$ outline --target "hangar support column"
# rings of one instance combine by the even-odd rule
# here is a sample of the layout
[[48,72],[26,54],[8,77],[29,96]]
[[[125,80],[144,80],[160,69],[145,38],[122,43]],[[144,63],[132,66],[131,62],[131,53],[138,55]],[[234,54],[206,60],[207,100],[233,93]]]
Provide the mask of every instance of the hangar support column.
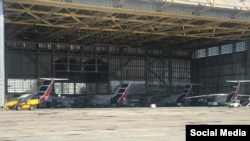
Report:
[[[246,76],[247,78],[245,79],[250,80],[250,59],[249,61],[250,55],[250,40],[248,41],[247,42],[247,51],[246,66]],[[250,84],[250,83],[246,83],[246,91],[249,92],[250,92],[250,86],[249,88]]]
[[5,67],[4,63],[5,61],[4,44],[4,23],[3,6],[3,0],[0,0],[0,105],[1,109],[3,108],[5,99]]

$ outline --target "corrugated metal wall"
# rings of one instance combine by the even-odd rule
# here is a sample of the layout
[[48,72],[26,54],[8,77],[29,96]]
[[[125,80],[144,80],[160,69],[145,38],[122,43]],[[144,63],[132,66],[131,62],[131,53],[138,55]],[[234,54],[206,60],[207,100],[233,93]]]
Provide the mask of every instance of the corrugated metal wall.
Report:
[[[248,54],[249,50],[237,52],[235,50],[235,44],[233,44],[233,52],[231,53],[224,54],[220,54],[213,56],[208,56],[194,59],[194,80],[199,83],[203,84],[199,89],[198,87],[197,95],[205,94],[220,93],[228,93],[231,91],[232,87],[232,83],[227,83],[226,80],[247,80],[249,74],[247,65],[249,61],[248,60]],[[248,91],[246,86],[250,86],[248,83],[241,83],[241,88],[240,93],[242,93],[246,94]],[[219,48],[222,46],[218,46]]]
[[[52,50],[48,48],[47,52],[39,49],[30,51],[28,50],[19,51],[11,48],[6,49],[6,78],[20,78],[25,79],[30,78],[34,79],[42,77],[68,77],[73,82],[82,82],[87,83],[88,88],[88,93],[104,93],[108,92],[101,86],[105,83],[105,87],[112,81],[133,81],[138,82],[144,81],[148,90],[138,91],[138,93],[162,94],[171,93],[177,93],[181,91],[174,90],[175,87],[184,85],[190,82],[190,65],[191,60],[190,53],[185,53],[187,51],[167,53],[165,54],[158,50],[153,51],[147,55],[140,52],[136,53],[135,52],[131,53],[126,49],[122,54],[119,50],[115,55],[112,48],[108,50],[111,52],[101,52],[103,49],[99,49],[95,52],[87,53],[86,51],[80,50],[77,52],[70,50],[64,50],[58,49]],[[187,57],[178,57],[181,54]]]

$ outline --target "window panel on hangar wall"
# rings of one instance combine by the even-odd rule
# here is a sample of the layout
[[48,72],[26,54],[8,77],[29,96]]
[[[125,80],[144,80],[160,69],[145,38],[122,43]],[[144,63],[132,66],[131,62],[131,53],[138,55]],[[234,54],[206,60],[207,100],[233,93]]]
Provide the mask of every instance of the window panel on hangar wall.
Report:
[[214,56],[219,55],[219,50],[217,45],[216,47],[212,47],[208,48],[208,52],[207,56]]
[[86,94],[86,83],[75,83],[75,93],[78,94]]
[[[8,93],[13,93],[11,94],[19,93],[17,94],[24,93],[32,93],[37,91],[39,86],[38,83],[37,79],[8,79],[7,83],[8,85]],[[55,82],[54,85],[55,94],[75,94],[73,93],[80,94],[86,94],[86,83],[79,83]],[[101,85],[99,85],[99,92],[106,93],[107,93],[107,84],[103,86]],[[93,91],[93,93],[95,92],[97,91]],[[91,85],[96,85],[94,84],[93,84]],[[90,94],[92,91],[91,89],[91,91]]]
[[63,88],[62,90],[63,86],[62,83],[59,83],[55,82],[54,85],[55,94],[63,94]]
[[74,94],[74,83],[63,83],[63,94]]
[[55,83],[55,94],[98,94],[107,94],[108,92],[108,84],[104,83],[98,83],[98,87],[96,83],[69,83],[65,82],[63,83]]
[[233,53],[233,44],[225,44],[227,45],[222,45],[221,47],[220,54],[226,54]]
[[196,57],[194,58],[202,58],[206,57],[206,49],[200,49],[196,51]]
[[[62,82],[64,83],[60,82],[55,82],[54,85],[55,94],[84,94],[88,93],[86,92],[87,90],[87,85],[86,83],[74,83]],[[89,93],[93,92],[92,91],[91,87],[92,88],[90,85],[97,85],[92,83],[91,83],[88,84],[89,85],[88,89],[90,89]]]
[[247,51],[245,50],[247,50],[247,42],[243,41],[244,42],[237,42],[235,45],[235,52]]
[[36,92],[38,88],[37,81],[36,79],[8,79],[7,82],[8,87],[7,92],[10,93],[19,93],[17,94],[23,93],[27,93]]
[[108,84],[106,83],[76,83],[72,83],[62,82],[64,83],[59,82],[55,82],[54,86],[55,92],[55,94],[98,94],[107,94],[108,92]]

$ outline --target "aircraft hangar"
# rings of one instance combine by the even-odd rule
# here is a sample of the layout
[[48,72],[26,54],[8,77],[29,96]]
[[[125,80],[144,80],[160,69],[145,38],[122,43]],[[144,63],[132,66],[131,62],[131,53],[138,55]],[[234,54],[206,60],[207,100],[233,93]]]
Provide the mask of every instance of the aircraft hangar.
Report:
[[[1,0],[1,51],[1,84],[0,107],[4,104],[5,99],[14,95],[36,90],[41,77],[64,77],[70,79],[66,82],[55,82],[54,94],[74,97],[80,96],[111,93],[120,82],[128,81],[132,84],[129,96],[167,96],[179,93],[185,84],[192,83],[198,83],[203,85],[194,88],[194,95],[213,93],[228,92],[232,85],[225,80],[240,80],[249,79],[250,75],[249,69],[250,64],[248,60],[250,31],[250,1],[244,0],[240,1],[236,0],[130,0]],[[241,93],[250,93],[249,84],[245,83],[241,87]]]

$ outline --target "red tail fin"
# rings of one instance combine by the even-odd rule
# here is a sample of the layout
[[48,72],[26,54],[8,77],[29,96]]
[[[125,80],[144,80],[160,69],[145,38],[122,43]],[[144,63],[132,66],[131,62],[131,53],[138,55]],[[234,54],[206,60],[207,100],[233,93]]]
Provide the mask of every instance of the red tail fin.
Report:
[[126,97],[127,97],[130,85],[131,84],[122,84],[122,86],[120,86],[120,87],[117,94],[113,97],[110,99],[110,104],[113,104],[122,103]]
[[226,99],[226,102],[229,102],[234,101],[239,93],[240,89],[240,82],[236,82],[233,86],[233,89],[232,90],[228,95]]
[[186,97],[187,97],[191,94],[192,90],[192,85],[186,85],[182,93],[177,97],[176,101],[177,105],[179,103],[183,103]]
[[36,95],[33,96],[33,98],[35,98],[39,99],[40,104],[41,103],[45,102],[48,98],[52,90],[52,85],[53,87],[54,80],[44,80],[41,86],[40,87],[40,88]]

